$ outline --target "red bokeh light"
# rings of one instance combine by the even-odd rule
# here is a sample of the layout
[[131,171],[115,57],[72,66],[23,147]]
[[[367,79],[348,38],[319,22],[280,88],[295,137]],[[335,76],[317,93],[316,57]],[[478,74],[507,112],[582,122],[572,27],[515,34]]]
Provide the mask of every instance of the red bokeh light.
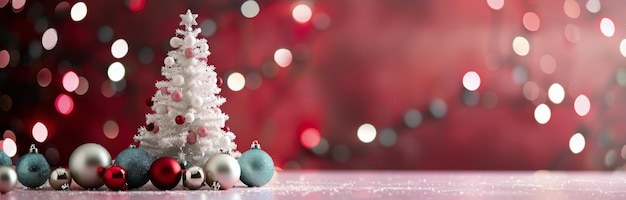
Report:
[[65,94],[61,94],[56,98],[55,103],[56,110],[60,113],[64,115],[67,115],[71,113],[73,109],[74,105],[73,99],[69,96]]
[[318,145],[320,141],[320,131],[314,128],[308,128],[303,131],[300,137],[300,141],[303,146],[308,149],[310,149]]
[[145,6],[145,0],[130,0],[128,4],[129,9],[133,12],[138,12],[142,10]]

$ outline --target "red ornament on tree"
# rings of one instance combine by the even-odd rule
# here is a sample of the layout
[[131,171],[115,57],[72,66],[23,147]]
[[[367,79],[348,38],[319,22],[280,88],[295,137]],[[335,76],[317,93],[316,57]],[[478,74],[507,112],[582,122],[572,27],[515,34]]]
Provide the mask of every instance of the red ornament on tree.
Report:
[[185,117],[181,115],[177,115],[175,118],[175,122],[180,125],[184,123],[185,123]]
[[228,126],[224,126],[222,129],[226,132],[230,132],[230,127]]
[[105,171],[103,177],[104,184],[111,190],[117,191],[120,190],[127,190],[128,186],[126,182],[127,174],[126,170],[119,166],[109,166]]
[[185,49],[185,56],[188,58],[192,58],[194,55],[193,49],[192,48],[189,48]]
[[153,100],[152,102],[151,98],[147,98],[145,102],[148,107],[152,107],[153,105]]
[[151,123],[146,126],[146,130],[151,131],[153,131],[155,127],[153,123]]
[[223,79],[221,77],[217,77],[217,79],[216,83],[218,87],[221,87],[223,83]]
[[168,190],[177,186],[181,178],[182,172],[181,166],[175,159],[168,157],[161,157],[154,161],[151,166],[149,170],[149,174],[150,180],[155,187],[162,190]]

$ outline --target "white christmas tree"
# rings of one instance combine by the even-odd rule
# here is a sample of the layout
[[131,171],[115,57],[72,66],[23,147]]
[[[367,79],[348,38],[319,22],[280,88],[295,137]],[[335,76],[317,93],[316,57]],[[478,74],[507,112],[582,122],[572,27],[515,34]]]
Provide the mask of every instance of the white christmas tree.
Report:
[[170,45],[175,49],[168,52],[160,72],[166,79],[155,83],[157,90],[151,100],[153,113],[146,114],[146,126],[140,127],[134,139],[140,142],[140,148],[156,157],[168,156],[184,162],[198,166],[202,166],[210,156],[220,153],[227,153],[237,158],[241,155],[236,149],[235,134],[224,128],[228,117],[219,107],[227,100],[219,95],[221,88],[217,85],[218,78],[213,65],[207,65],[206,59],[210,54],[206,39],[198,39],[197,35],[201,32],[201,28],[192,28],[192,25],[197,25],[197,14],[193,14],[188,9],[186,14],[180,14],[181,20],[180,24],[185,26],[184,30],[176,29],[176,35],[170,39]]

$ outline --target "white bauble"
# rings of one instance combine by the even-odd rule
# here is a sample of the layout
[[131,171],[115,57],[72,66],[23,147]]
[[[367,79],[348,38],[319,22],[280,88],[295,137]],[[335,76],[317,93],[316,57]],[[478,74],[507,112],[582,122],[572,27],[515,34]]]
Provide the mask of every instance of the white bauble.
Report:
[[228,147],[226,146],[230,145],[231,142],[229,138],[225,136],[223,136],[219,138],[219,142],[218,140],[220,146],[223,147]]
[[176,37],[172,37],[169,42],[170,46],[173,48],[177,48],[182,44],[182,40],[180,38]]
[[191,100],[191,102],[192,106],[198,108],[202,106],[203,105],[203,101],[202,97],[198,96],[194,96]]
[[[10,166],[0,166],[0,193],[3,194],[7,193],[11,191],[16,187],[18,180],[16,171]],[[10,200],[10,197],[6,197],[9,198]]]
[[205,43],[203,45],[202,43],[200,47],[202,51],[208,51],[209,47],[209,45]]
[[177,86],[182,86],[184,84],[185,78],[181,75],[176,75],[172,77],[172,83]]
[[175,62],[174,58],[168,56],[168,57],[165,58],[164,61],[165,66],[170,67],[175,63]]
[[227,154],[216,154],[211,157],[205,164],[203,168],[205,175],[207,185],[212,187],[219,184],[219,189],[224,189],[224,190],[232,188],[239,180],[241,174],[241,170],[239,164],[235,158]]
[[88,143],[80,146],[74,150],[69,159],[69,168],[73,179],[77,184],[86,189],[93,189],[101,187],[104,183],[102,177],[99,173],[99,169],[104,169],[112,164],[111,156],[107,150],[99,144],[92,143]]
[[193,47],[194,43],[195,45],[196,39],[197,38],[190,36],[186,36],[184,40],[185,45],[188,47]]
[[184,115],[185,119],[186,124],[187,123],[191,123],[195,121],[195,115],[191,113],[187,113]]
[[178,112],[176,110],[172,109],[168,111],[168,116],[172,118],[176,117],[178,114]]

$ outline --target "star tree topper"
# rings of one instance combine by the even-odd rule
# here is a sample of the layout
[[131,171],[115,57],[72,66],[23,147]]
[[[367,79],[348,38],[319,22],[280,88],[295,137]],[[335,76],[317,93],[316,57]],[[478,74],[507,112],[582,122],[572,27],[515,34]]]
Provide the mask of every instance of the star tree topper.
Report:
[[186,13],[187,14],[183,14],[179,15],[181,19],[181,21],[179,25],[183,25],[187,28],[185,29],[191,29],[191,26],[194,25],[198,25],[197,21],[196,23],[196,19],[198,16],[198,14],[192,14],[189,8]]

